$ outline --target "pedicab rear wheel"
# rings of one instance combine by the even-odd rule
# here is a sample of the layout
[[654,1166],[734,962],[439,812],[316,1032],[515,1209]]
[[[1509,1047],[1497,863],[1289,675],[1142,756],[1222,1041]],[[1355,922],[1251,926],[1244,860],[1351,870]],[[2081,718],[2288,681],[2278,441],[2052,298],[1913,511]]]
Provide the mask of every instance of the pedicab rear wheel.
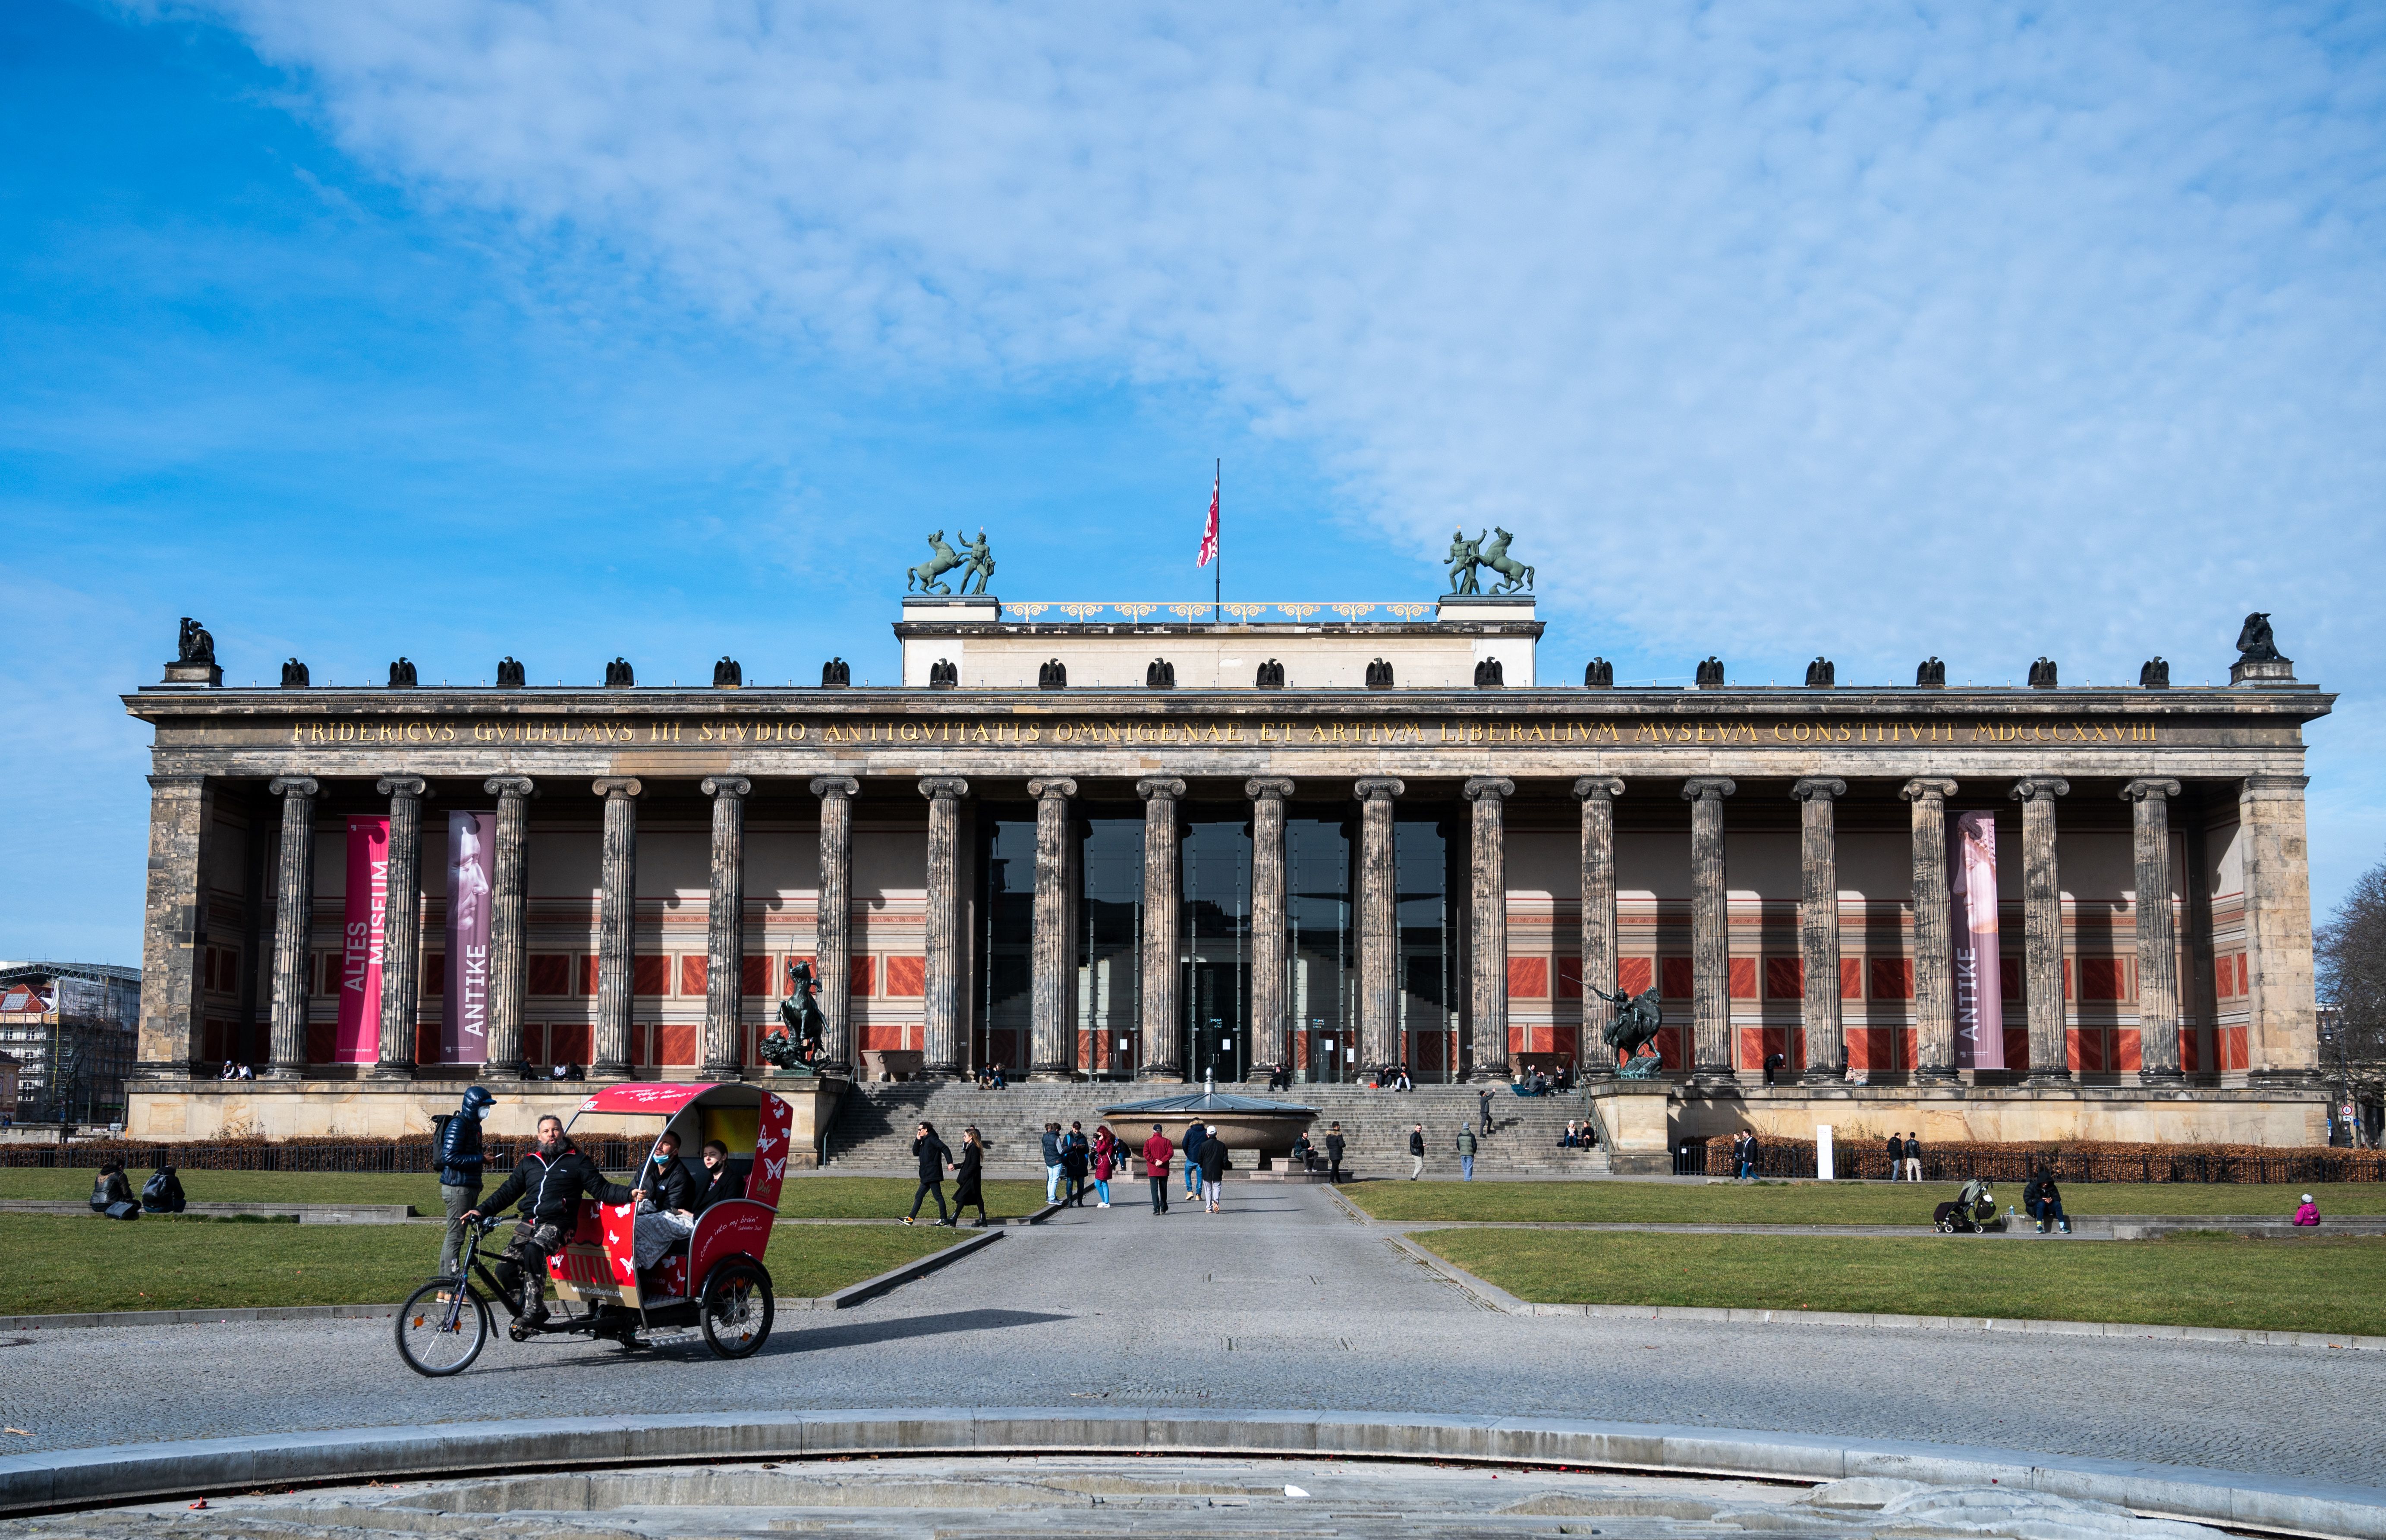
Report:
[[461,1372],[474,1362],[489,1338],[493,1321],[487,1302],[460,1279],[442,1279],[423,1285],[408,1298],[394,1321],[394,1332],[398,1353],[408,1367],[426,1377],[446,1377]]
[[758,1263],[738,1260],[726,1262],[714,1269],[706,1283],[699,1306],[699,1320],[707,1344],[716,1356],[725,1358],[743,1358],[758,1351],[767,1340],[774,1317],[774,1301],[769,1276]]

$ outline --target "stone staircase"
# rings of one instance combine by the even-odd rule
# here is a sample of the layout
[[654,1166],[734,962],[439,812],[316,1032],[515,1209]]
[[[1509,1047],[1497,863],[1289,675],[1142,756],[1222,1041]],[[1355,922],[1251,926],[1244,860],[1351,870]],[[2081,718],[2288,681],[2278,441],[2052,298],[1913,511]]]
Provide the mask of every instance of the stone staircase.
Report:
[[[840,1173],[910,1172],[913,1129],[923,1119],[934,1124],[948,1145],[958,1146],[962,1127],[976,1125],[987,1147],[987,1173],[998,1177],[1042,1177],[1040,1134],[1046,1121],[1082,1121],[1089,1136],[1102,1119],[1101,1107],[1198,1090],[1168,1083],[1030,1083],[986,1091],[970,1083],[910,1082],[858,1084],[848,1093],[825,1140],[827,1172]],[[1410,1093],[1389,1093],[1351,1085],[1307,1085],[1284,1093],[1258,1095],[1264,1099],[1320,1108],[1311,1136],[1321,1147],[1328,1124],[1339,1121],[1346,1144],[1345,1174],[1405,1178],[1409,1172],[1408,1135],[1413,1123],[1425,1124],[1428,1177],[1456,1174],[1455,1133],[1477,1119],[1477,1090],[1468,1086],[1425,1086]],[[1517,1098],[1501,1086],[1493,1088],[1493,1133],[1478,1140],[1477,1177],[1592,1177],[1611,1174],[1606,1151],[1561,1148],[1565,1123],[1588,1117],[1581,1096]],[[1253,1095],[1248,1087],[1220,1086],[1237,1095]],[[1136,1145],[1149,1127],[1133,1129]]]

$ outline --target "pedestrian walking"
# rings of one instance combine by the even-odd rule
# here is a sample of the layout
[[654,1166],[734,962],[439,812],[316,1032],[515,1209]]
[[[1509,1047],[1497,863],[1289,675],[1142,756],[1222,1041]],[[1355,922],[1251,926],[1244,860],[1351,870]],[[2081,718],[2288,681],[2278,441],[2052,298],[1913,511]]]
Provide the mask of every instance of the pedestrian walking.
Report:
[[956,1221],[965,1209],[974,1206],[979,1213],[973,1228],[986,1228],[990,1223],[982,1191],[982,1170],[984,1159],[984,1147],[980,1132],[973,1124],[963,1130],[961,1158],[956,1168],[953,1214]]
[[1199,1160],[1199,1153],[1206,1137],[1203,1125],[1197,1121],[1188,1123],[1181,1146],[1185,1159],[1185,1176],[1186,1191],[1188,1197],[1198,1198],[1201,1196],[1202,1170]]
[[1169,1164],[1175,1148],[1166,1137],[1161,1124],[1153,1123],[1150,1135],[1140,1149],[1149,1182],[1153,1214],[1163,1216],[1169,1211]]
[[1752,1131],[1736,1136],[1735,1145],[1737,1157],[1735,1180],[1754,1180],[1757,1151],[1757,1139]]
[[1476,1136],[1471,1129],[1462,1128],[1456,1135],[1455,1146],[1459,1158],[1462,1173],[1462,1180],[1471,1182],[1477,1145]]
[[1478,1106],[1481,1135],[1488,1137],[1493,1131],[1492,1092],[1487,1088],[1479,1092]]
[[1041,1152],[1048,1177],[1046,1204],[1054,1204],[1060,1201],[1062,1174],[1061,1125],[1056,1121],[1049,1121],[1045,1126],[1041,1138]]
[[1922,1180],[1921,1149],[1916,1132],[1909,1132],[1904,1138],[1903,1148],[1903,1161],[1907,1181],[1918,1184]]
[[1421,1178],[1425,1163],[1425,1143],[1424,1128],[1421,1122],[1414,1125],[1409,1137],[1409,1149],[1413,1161],[1412,1181]]
[[1107,1209],[1111,1206],[1110,1182],[1119,1161],[1121,1147],[1106,1125],[1099,1125],[1094,1143],[1092,1170],[1099,1208]]
[[1337,1184],[1341,1182],[1341,1169],[1346,1145],[1337,1121],[1330,1125],[1325,1146],[1329,1165],[1329,1181]]
[[1215,1124],[1206,1129],[1199,1158],[1202,1174],[1205,1212],[1213,1214],[1219,1212],[1223,1175],[1225,1171],[1232,1169],[1225,1142],[1220,1137]]
[[916,1126],[913,1151],[917,1169],[918,1183],[910,1211],[901,1221],[906,1225],[915,1224],[923,1200],[931,1196],[935,1197],[939,1224],[954,1225],[957,1221],[948,1218],[942,1185],[944,1169],[952,1163],[949,1150],[928,1121],[923,1121]]

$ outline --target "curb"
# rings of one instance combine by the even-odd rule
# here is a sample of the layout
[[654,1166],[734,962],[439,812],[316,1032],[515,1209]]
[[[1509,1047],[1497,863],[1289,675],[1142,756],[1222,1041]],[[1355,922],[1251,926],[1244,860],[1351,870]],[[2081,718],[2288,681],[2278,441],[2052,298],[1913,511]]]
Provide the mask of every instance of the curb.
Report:
[[1919,1316],[1903,1314],[1727,1308],[1527,1302],[1428,1250],[1402,1234],[1389,1234],[1386,1239],[1492,1307],[1512,1315],[1743,1324],[1816,1325],[1862,1328],[1989,1332],[2051,1335],[2091,1336],[2365,1351],[2386,1351],[2386,1336],[2016,1318]]
[[819,1459],[858,1454],[953,1455],[1117,1453],[1429,1460],[1748,1478],[1810,1484],[1872,1475],[1950,1485],[2000,1485],[2121,1506],[2142,1514],[2282,1534],[2386,1540],[2386,1489],[2285,1477],[1902,1441],[1846,1440],[1746,1430],[1488,1417],[1396,1418],[1314,1412],[923,1408],[795,1413],[521,1420],[110,1446],[0,1458],[0,1512],[19,1513],[108,1506],[264,1487],[454,1476],[483,1472],[694,1461]]
[[[320,1306],[82,1313],[0,1317],[0,1331],[37,1331],[65,1329],[333,1320],[384,1320],[397,1315],[400,1303]],[[984,1233],[823,1296],[792,1296],[776,1299],[775,1308],[782,1311],[841,1309],[861,1304],[980,1250],[1002,1237],[1004,1230],[992,1226]]]

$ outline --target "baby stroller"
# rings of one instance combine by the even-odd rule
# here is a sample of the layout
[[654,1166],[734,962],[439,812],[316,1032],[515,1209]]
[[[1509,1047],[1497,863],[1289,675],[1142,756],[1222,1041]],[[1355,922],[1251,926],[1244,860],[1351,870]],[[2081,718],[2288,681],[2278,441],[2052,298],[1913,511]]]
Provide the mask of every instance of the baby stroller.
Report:
[[1934,1211],[1933,1221],[1935,1229],[1941,1233],[1980,1233],[2003,1228],[2002,1218],[1998,1215],[1991,1192],[1986,1184],[1977,1180],[1966,1184],[1956,1200],[1939,1204]]

